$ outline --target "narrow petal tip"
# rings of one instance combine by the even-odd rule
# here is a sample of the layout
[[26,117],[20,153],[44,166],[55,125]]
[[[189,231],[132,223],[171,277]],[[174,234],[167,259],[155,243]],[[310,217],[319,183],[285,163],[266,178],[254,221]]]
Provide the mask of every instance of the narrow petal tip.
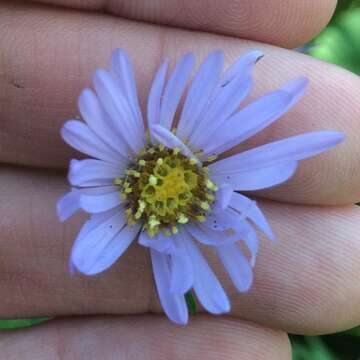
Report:
[[77,212],[80,208],[79,203],[79,194],[77,191],[73,190],[69,192],[68,192],[57,201],[56,206],[57,215],[60,221],[60,222],[64,222]]
[[293,95],[296,95],[300,93],[304,93],[310,83],[310,81],[307,77],[303,76],[301,76],[292,80],[291,80],[285,84],[282,88],[282,90],[284,90],[288,92]]
[[333,147],[341,143],[346,139],[346,135],[344,133],[336,131],[321,131],[320,133],[319,131],[319,136],[322,136],[325,141],[326,139],[329,145],[329,148]]
[[127,52],[122,48],[115,48],[112,53],[113,58],[115,56],[120,56],[124,55],[127,56]]
[[265,56],[263,52],[259,50],[253,50],[244,54],[243,57],[247,59],[249,63],[252,62],[256,63],[262,59]]

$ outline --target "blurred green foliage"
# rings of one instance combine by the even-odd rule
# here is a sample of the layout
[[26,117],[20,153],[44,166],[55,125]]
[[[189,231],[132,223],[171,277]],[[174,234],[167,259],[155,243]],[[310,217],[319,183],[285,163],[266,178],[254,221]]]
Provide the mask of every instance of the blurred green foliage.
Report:
[[[360,0],[340,0],[336,11],[328,27],[308,45],[306,52],[311,55],[320,59],[342,66],[355,73],[360,74]],[[345,332],[331,335],[310,337],[300,336],[290,336],[293,348],[293,360],[360,360],[360,327]],[[10,329],[22,327],[26,327],[46,321],[46,317],[37,319],[17,320],[0,320],[0,329]]]
[[338,9],[328,27],[308,46],[307,51],[309,54],[320,59],[336,64],[345,68],[357,74],[360,74],[360,0],[344,0],[339,2]]

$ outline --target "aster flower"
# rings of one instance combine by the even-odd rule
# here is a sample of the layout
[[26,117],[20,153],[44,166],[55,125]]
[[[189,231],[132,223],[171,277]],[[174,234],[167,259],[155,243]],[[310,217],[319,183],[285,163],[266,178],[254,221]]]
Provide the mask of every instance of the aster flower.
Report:
[[[220,314],[230,311],[229,300],[219,281],[202,254],[198,244],[213,248],[218,255],[237,290],[242,293],[248,291],[253,281],[253,270],[259,245],[255,227],[273,241],[273,232],[256,202],[241,194],[242,191],[268,188],[286,181],[293,175],[300,160],[316,155],[334,146],[343,140],[343,135],[333,131],[312,132],[269,143],[231,156],[219,156],[262,130],[280,117],[302,97],[308,83],[306,78],[300,77],[240,108],[240,104],[251,90],[253,68],[262,55],[259,51],[248,52],[223,72],[224,55],[222,51],[211,52],[199,68],[189,86],[181,111],[179,107],[194,67],[194,56],[190,53],[182,56],[168,77],[168,61],[163,62],[155,77],[148,97],[146,123],[140,110],[131,62],[125,51],[118,49],[113,52],[109,69],[98,69],[93,76],[94,90],[84,89],[79,98],[79,110],[84,121],[68,120],[61,130],[62,137],[69,145],[91,158],[82,160],[71,160],[68,178],[72,188],[57,204],[58,215],[63,222],[80,209],[90,214],[74,242],[70,260],[71,267],[86,275],[98,274],[111,266],[123,253],[133,241],[149,248],[158,295],[164,311],[171,320],[180,324],[187,324],[188,312],[185,295],[194,292],[202,306],[211,313]],[[238,244],[242,242],[247,247],[249,256],[245,255]],[[179,119],[174,118],[179,111]]]

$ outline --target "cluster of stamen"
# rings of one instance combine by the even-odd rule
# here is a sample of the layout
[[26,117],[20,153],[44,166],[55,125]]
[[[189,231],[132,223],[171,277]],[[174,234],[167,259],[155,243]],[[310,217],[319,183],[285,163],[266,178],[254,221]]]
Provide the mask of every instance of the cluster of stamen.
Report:
[[141,222],[150,236],[155,236],[159,231],[163,231],[167,236],[178,232],[178,226],[193,221],[205,221],[207,213],[211,212],[211,206],[215,198],[214,194],[217,190],[216,185],[209,179],[207,166],[202,166],[196,159],[185,157],[178,148],[172,149],[167,148],[162,145],[149,146],[142,150],[139,154],[129,165],[123,178],[117,178],[114,184],[119,186],[120,196],[126,204],[126,215],[128,224],[132,225]]

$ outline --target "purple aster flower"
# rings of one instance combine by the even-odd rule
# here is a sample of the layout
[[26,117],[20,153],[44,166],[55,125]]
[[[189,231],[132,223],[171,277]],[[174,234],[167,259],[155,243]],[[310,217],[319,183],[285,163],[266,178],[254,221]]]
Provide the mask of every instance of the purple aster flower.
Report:
[[[181,58],[167,78],[168,62],[164,62],[159,69],[152,84],[147,105],[146,127],[139,105],[132,67],[129,58],[123,50],[118,49],[113,52],[109,69],[96,71],[93,78],[94,90],[84,89],[79,99],[79,109],[84,121],[68,120],[61,130],[62,137],[69,145],[90,157],[84,160],[71,160],[68,179],[72,187],[71,191],[59,200],[57,207],[62,222],[81,209],[91,215],[77,236],[71,252],[70,266],[85,275],[93,275],[108,269],[136,239],[141,246],[149,247],[156,285],[162,307],[171,320],[180,324],[187,324],[188,312],[185,295],[192,290],[204,308],[215,315],[230,311],[230,304],[226,293],[198,247],[198,242],[215,250],[238,292],[246,292],[252,284],[254,267],[259,244],[256,227],[272,240],[274,236],[263,214],[255,202],[239,192],[268,188],[286,181],[293,175],[300,160],[316,155],[334,146],[344,139],[341,133],[329,131],[307,133],[271,143],[227,157],[217,157],[262,130],[280,117],[301,98],[309,82],[304,76],[294,80],[239,109],[239,105],[251,90],[253,68],[263,54],[255,50],[241,57],[223,73],[224,56],[222,51],[213,51],[199,67],[189,87],[178,121],[174,119],[194,66],[194,56],[190,52]],[[239,245],[241,241],[248,249],[249,256],[245,255]]]

